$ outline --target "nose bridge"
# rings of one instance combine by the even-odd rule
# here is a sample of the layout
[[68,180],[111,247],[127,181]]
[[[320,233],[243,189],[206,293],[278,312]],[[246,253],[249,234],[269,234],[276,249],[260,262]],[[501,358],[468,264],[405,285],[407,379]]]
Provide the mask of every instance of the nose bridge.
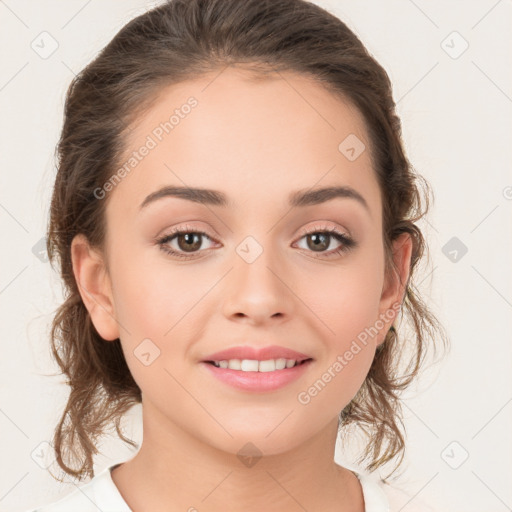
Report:
[[225,310],[227,315],[238,315],[242,314],[260,320],[269,319],[277,314],[286,315],[290,312],[291,302],[290,291],[286,285],[286,277],[282,272],[281,257],[278,253],[277,244],[272,241],[272,230],[270,232],[258,235],[247,235],[235,248],[234,268],[230,274],[229,285],[226,295]]

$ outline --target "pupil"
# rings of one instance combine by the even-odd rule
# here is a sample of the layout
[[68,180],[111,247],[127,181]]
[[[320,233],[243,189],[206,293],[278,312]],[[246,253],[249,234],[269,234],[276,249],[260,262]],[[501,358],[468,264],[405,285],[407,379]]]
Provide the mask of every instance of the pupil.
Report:
[[320,233],[315,233],[311,235],[310,235],[313,240],[313,245],[309,247],[315,248],[319,247],[323,249],[327,248],[330,244],[327,242],[329,235],[324,234]]
[[[200,248],[199,234],[195,233],[187,233],[178,237],[178,242],[180,249],[188,251],[192,251]],[[185,238],[186,243],[183,247],[180,242]],[[195,243],[194,242],[194,237],[196,238]]]

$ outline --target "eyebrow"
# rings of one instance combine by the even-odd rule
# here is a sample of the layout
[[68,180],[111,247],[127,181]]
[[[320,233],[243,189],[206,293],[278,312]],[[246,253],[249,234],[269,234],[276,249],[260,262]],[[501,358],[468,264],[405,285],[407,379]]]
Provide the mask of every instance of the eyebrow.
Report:
[[[175,197],[198,203],[226,208],[233,205],[226,195],[222,192],[210,189],[174,186],[166,186],[152,193],[146,197],[140,206],[141,210],[150,204],[160,199],[168,197]],[[354,189],[348,186],[331,186],[317,189],[304,189],[293,192],[289,195],[288,204],[292,207],[303,207],[321,204],[335,198],[347,198],[356,200],[370,213],[369,205],[362,195]]]

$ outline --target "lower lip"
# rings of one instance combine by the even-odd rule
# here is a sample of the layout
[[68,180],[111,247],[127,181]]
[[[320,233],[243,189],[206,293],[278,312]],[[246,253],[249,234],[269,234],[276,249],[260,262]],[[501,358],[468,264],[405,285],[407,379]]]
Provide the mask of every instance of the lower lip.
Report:
[[207,367],[210,372],[218,379],[231,386],[246,391],[261,392],[277,390],[296,380],[305,373],[313,361],[309,360],[291,368],[287,368],[270,372],[249,372],[220,368],[209,363],[203,362],[201,364]]

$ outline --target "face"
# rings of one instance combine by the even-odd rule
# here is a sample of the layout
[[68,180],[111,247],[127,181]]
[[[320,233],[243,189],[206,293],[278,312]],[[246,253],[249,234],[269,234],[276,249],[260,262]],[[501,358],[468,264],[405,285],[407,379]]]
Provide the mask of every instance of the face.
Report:
[[[227,70],[168,87],[134,126],[128,141],[128,156],[139,150],[137,162],[111,189],[106,211],[107,229],[105,262],[109,272],[99,272],[101,257],[80,249],[78,238],[73,248],[75,276],[90,293],[82,294],[98,332],[108,341],[120,337],[128,367],[142,391],[145,421],[176,427],[215,447],[233,453],[249,440],[265,454],[276,454],[300,445],[333,422],[364,382],[378,345],[391,325],[403,292],[385,274],[380,190],[372,166],[364,120],[355,108],[332,96],[319,85],[291,72],[255,83],[243,71]],[[242,388],[217,377],[223,371],[204,361],[214,352],[241,346],[258,349],[276,345],[306,355],[310,360],[300,368],[257,373],[264,386],[275,381],[273,389]],[[167,187],[216,190],[195,200],[162,192]],[[406,278],[410,245],[402,244],[395,253]],[[340,187],[345,193],[308,196],[297,202],[298,195],[330,187]],[[297,372],[284,384],[275,376],[278,372]],[[172,128],[164,124],[175,113]]]

